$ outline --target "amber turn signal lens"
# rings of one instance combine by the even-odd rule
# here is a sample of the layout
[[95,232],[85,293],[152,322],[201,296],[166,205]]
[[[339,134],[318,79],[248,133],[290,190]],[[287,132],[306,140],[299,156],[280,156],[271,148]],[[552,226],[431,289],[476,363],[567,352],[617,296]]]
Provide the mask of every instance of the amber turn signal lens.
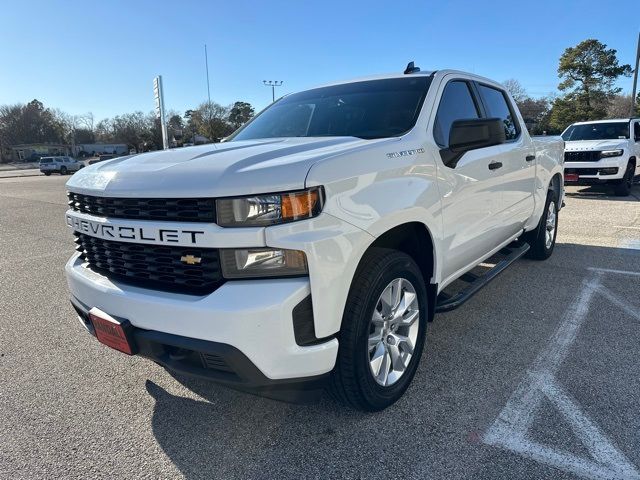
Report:
[[306,191],[287,194],[282,194],[281,213],[282,220],[287,221],[314,217],[321,207],[320,189],[314,189]]

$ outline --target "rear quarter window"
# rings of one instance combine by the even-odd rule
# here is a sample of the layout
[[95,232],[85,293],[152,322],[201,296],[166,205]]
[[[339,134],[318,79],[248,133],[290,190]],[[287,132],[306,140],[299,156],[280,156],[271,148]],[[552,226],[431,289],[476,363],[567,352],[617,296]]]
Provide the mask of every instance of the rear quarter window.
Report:
[[499,118],[503,123],[507,141],[516,139],[520,132],[520,128],[512,107],[505,93],[498,89],[485,85],[479,84],[478,87],[488,117],[493,118]]

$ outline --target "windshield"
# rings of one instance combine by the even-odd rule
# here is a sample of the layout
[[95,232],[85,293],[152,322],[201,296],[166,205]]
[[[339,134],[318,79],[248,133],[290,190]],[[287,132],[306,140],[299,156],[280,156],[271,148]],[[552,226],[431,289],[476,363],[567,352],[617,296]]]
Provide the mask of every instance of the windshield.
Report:
[[402,135],[414,126],[431,81],[431,77],[417,76],[413,77],[367,81],[320,88],[302,92],[285,97],[270,106],[228,140],[234,141],[281,137],[306,137],[351,136],[366,139],[382,138]]
[[562,134],[562,138],[566,141],[595,140],[622,139],[629,139],[629,122],[609,122],[607,123],[602,123],[584,124],[572,125]]

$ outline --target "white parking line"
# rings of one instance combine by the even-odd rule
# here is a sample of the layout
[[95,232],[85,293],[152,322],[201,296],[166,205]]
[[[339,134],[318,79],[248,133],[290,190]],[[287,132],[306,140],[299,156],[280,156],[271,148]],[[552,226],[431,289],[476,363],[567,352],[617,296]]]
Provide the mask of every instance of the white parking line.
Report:
[[595,272],[607,273],[620,274],[625,275],[640,276],[640,272],[611,269],[601,268],[592,267],[588,267],[588,270]]
[[[616,271],[604,269],[591,269],[594,273],[590,278],[584,281],[579,295],[565,313],[556,332],[528,370],[526,375],[501,412],[482,438],[485,443],[507,449],[537,461],[589,479],[619,479],[640,480],[640,472],[615,446],[559,385],[555,376],[559,367],[568,354],[589,311],[589,305],[597,292],[602,293],[611,301],[637,318],[635,311],[601,285],[601,276],[606,273],[636,274],[636,272]],[[586,448],[591,458],[582,457],[535,442],[529,436],[529,431],[545,397],[563,416],[577,437]]]

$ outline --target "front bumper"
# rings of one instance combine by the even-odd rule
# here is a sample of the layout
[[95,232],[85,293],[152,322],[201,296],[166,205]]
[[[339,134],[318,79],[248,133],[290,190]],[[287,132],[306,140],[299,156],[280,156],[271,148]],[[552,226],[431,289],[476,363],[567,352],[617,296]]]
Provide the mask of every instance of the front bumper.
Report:
[[[314,399],[323,391],[329,378],[328,373],[310,377],[274,380],[268,378],[239,350],[233,346],[222,343],[201,340],[149,330],[134,328],[132,335],[138,354],[155,362],[176,373],[214,381],[231,388],[285,401],[302,402]],[[75,299],[71,300],[81,322],[90,333],[96,336],[88,314],[90,309]]]
[[[565,176],[570,173],[576,173],[580,176],[578,181],[565,181],[565,185],[589,185],[621,180],[624,176],[627,165],[626,160],[621,160],[621,157],[614,157],[610,159],[603,159],[597,162],[565,162]],[[613,174],[605,174],[603,170],[617,169],[617,172]]]
[[[310,295],[309,278],[228,281],[214,292],[203,297],[163,292],[118,284],[84,267],[77,253],[70,259],[65,268],[73,303],[83,309],[96,307],[112,316],[128,319],[139,333],[136,337],[144,343],[151,336],[157,340],[168,334],[170,341],[163,345],[188,342],[217,344],[205,351],[231,348],[240,353],[264,379],[256,383],[243,366],[238,373],[242,381],[237,386],[264,388],[262,384],[287,380],[297,383],[303,378],[320,376],[333,370],[339,344],[335,338],[311,346],[301,346],[296,343],[293,321],[293,309]],[[185,366],[170,360],[166,351],[158,357],[156,350],[142,350],[151,358],[173,369],[226,382],[214,375],[203,375],[202,371],[186,371]],[[239,363],[232,359],[231,363]]]

